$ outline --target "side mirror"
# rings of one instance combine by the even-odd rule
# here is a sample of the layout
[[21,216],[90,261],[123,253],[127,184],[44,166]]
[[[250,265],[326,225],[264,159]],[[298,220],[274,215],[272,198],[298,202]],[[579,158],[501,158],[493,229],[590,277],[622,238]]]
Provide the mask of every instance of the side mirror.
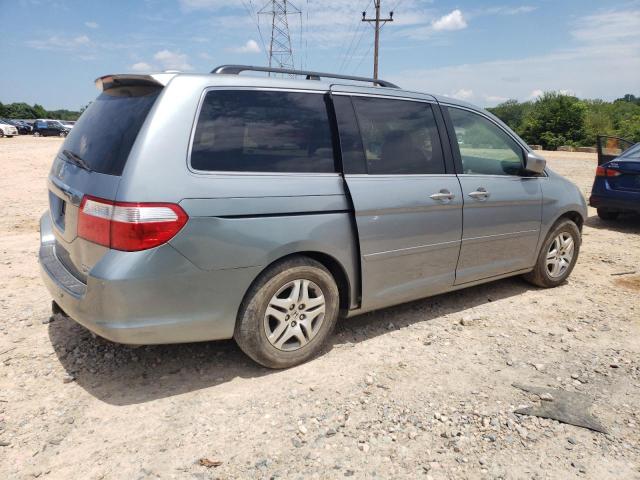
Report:
[[546,165],[546,160],[540,156],[532,152],[527,152],[525,160],[525,170],[530,173],[541,174],[544,172]]

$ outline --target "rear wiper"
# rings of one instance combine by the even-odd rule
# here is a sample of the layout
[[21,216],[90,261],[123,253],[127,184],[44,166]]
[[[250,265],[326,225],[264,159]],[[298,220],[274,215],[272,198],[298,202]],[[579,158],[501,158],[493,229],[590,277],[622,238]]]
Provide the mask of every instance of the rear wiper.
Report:
[[87,162],[82,158],[76,154],[68,150],[63,150],[62,152],[73,164],[90,172],[92,172],[92,170]]

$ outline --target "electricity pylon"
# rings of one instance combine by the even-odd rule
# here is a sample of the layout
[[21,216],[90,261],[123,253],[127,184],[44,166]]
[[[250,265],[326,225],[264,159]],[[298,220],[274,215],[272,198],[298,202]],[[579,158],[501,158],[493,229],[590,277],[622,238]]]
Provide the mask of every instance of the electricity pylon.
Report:
[[288,16],[294,14],[299,16],[302,12],[289,1],[285,0],[269,0],[258,13],[262,15],[271,15],[271,37],[269,47],[269,67],[287,68],[294,69],[294,59],[293,52],[289,30]]

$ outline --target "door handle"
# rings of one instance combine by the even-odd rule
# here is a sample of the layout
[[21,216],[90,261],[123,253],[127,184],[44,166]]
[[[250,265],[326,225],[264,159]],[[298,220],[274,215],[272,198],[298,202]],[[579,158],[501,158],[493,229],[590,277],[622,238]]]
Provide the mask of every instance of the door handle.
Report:
[[477,190],[469,193],[468,196],[475,199],[482,201],[487,199],[490,195],[490,193],[486,191],[486,189],[480,186]]
[[430,198],[437,201],[449,201],[455,198],[455,195],[453,194],[449,191],[445,189],[444,189],[439,192],[431,195],[430,194]]

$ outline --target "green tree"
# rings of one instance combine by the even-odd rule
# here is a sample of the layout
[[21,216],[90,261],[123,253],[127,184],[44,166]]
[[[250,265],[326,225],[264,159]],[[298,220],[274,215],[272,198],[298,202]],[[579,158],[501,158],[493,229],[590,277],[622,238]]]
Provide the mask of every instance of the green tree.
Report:
[[640,97],[636,97],[635,95],[631,94],[627,94],[622,97],[622,98],[615,100],[618,101],[622,101],[630,103],[633,103],[637,105],[640,105]]
[[588,100],[583,102],[586,106],[585,119],[585,129],[583,141],[581,143],[587,146],[595,145],[597,140],[597,135],[615,135],[616,131],[612,114],[613,108],[613,104],[600,100]]
[[488,110],[499,118],[517,133],[521,132],[524,120],[526,116],[531,109],[532,104],[529,102],[521,103],[514,99],[510,99],[493,108],[489,108]]
[[636,142],[640,142],[640,113],[634,115],[624,119],[619,122],[617,130],[617,136]]
[[529,144],[540,144],[546,149],[554,150],[563,145],[579,145],[586,135],[584,130],[586,105],[576,97],[554,92],[547,92],[537,99],[523,121],[522,135]]

